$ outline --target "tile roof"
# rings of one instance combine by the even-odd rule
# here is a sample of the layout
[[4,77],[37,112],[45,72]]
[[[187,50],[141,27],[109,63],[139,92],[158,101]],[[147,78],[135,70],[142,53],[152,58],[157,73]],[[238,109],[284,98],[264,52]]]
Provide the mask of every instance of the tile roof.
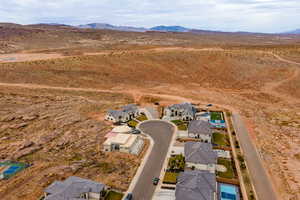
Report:
[[185,159],[187,163],[188,162],[197,164],[216,164],[217,162],[217,154],[214,150],[213,152],[212,145],[209,143],[195,142],[189,141],[191,142],[186,142],[184,148]]
[[79,177],[71,176],[69,178],[62,182],[63,181],[56,181],[54,182],[44,190],[49,195],[44,199],[47,200],[73,200],[78,199],[76,200],[81,200],[80,196],[85,193],[91,192],[95,193],[99,193],[105,188],[104,184],[85,179]]
[[129,113],[136,112],[138,109],[137,105],[133,104],[129,104],[124,106],[119,110],[108,110],[108,114],[112,116],[116,119],[119,119],[120,116],[122,118],[127,116],[128,114]]
[[196,108],[190,103],[185,102],[185,103],[178,104],[174,104],[170,106],[166,107],[169,109],[182,110],[182,114],[187,115],[189,115],[194,116],[196,112]]
[[212,130],[210,126],[210,123],[206,121],[202,120],[194,120],[190,122],[188,126],[188,132],[191,133],[198,133],[208,135],[212,135]]
[[176,200],[214,200],[214,198],[216,191],[216,178],[214,173],[210,173],[206,171],[195,170],[193,171],[186,171],[182,173],[178,176],[176,187],[175,196],[176,194]]

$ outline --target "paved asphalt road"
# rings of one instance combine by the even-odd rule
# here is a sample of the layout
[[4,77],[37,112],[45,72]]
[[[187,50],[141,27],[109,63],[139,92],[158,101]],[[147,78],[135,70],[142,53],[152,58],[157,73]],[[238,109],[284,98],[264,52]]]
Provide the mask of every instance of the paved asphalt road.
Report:
[[245,157],[255,189],[259,200],[276,200],[277,198],[272,186],[271,182],[268,177],[267,173],[264,168],[262,164],[261,160],[252,142],[248,132],[241,118],[238,114],[233,114],[233,121],[234,127],[238,136],[240,143],[241,146],[245,155]]
[[145,133],[152,137],[154,144],[153,148],[146,163],[142,172],[133,190],[133,200],[151,200],[152,197],[155,191],[155,187],[152,183],[152,179],[155,177],[159,177],[165,158],[167,154],[170,143],[172,139],[174,128],[171,124],[163,121],[148,121],[150,122],[145,122],[141,124],[139,128]]

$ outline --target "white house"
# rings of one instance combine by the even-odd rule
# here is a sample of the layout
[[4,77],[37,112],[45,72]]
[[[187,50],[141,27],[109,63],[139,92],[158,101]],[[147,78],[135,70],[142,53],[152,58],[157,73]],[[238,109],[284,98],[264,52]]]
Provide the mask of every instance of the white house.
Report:
[[196,108],[190,103],[184,103],[180,104],[176,104],[169,106],[165,108],[164,113],[165,118],[167,118],[171,120],[180,120],[187,121],[194,120],[196,111]]
[[139,136],[130,134],[124,134],[118,133],[120,134],[116,134],[112,135],[106,139],[106,140],[103,144],[104,151],[108,152],[117,151],[134,154],[138,155],[142,149],[144,142]]
[[139,111],[138,107],[134,104],[131,104],[124,106],[119,110],[108,110],[108,111],[105,117],[105,120],[111,121],[115,123],[120,122],[126,122],[136,117],[140,114]]
[[184,148],[184,152],[186,164],[187,167],[191,168],[195,168],[195,169],[208,171],[212,173],[215,173],[217,160],[217,153],[213,151],[212,146],[210,143],[193,142],[189,141],[191,142],[186,142]]
[[44,194],[45,200],[56,200],[77,199],[96,200],[100,200],[104,199],[104,191],[106,190],[106,186],[104,184],[92,181],[92,180],[85,179],[78,177],[72,176],[63,181],[56,181],[54,182],[44,190]]
[[188,126],[188,135],[189,137],[201,139],[202,142],[206,142],[211,143],[212,135],[212,130],[210,126],[210,123],[206,121],[200,120],[194,120],[190,122]]

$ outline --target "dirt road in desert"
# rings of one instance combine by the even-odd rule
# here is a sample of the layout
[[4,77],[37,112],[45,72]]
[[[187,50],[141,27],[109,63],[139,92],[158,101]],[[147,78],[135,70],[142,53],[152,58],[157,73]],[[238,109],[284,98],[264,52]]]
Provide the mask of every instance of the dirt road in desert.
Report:
[[[12,54],[0,54],[0,63],[6,63],[21,62],[30,61],[45,60],[63,58],[72,57],[74,56],[66,56],[60,53],[16,53]],[[112,51],[110,50],[98,52],[83,53],[81,56],[85,56],[108,55],[124,54],[129,53],[137,53],[156,52],[177,51],[179,50],[184,51],[224,51],[224,49],[220,48],[206,48],[198,49],[194,48],[174,47],[162,47],[160,48],[145,49],[137,50],[130,50]]]
[[[15,87],[33,89],[48,89],[53,90],[72,91],[91,92],[100,93],[104,92],[105,93],[113,93],[126,94],[132,96],[135,100],[143,96],[148,96],[159,97],[163,99],[167,99],[172,101],[183,102],[189,101],[194,102],[192,98],[188,98],[176,95],[156,93],[147,92],[136,90],[111,90],[88,88],[77,88],[61,87],[57,87],[45,85],[30,84],[16,83],[0,83],[0,86],[7,87]],[[285,59],[275,54],[270,53],[279,60],[285,63],[295,65],[291,74],[291,76],[285,78],[279,81],[266,83],[264,87],[263,86],[260,92],[268,93],[273,96],[275,96],[285,100],[290,103],[299,102],[299,99],[298,99],[281,94],[275,90],[280,86],[298,78],[300,73],[300,63],[299,63]],[[159,49],[143,50],[140,51],[170,51],[183,50],[186,48],[157,48]],[[239,113],[239,110],[228,105],[215,105],[226,108]],[[193,49],[187,48],[187,51],[207,51],[213,49]],[[260,177],[257,177],[253,175],[252,178],[254,182],[259,181]],[[89,55],[97,55],[104,54],[104,52],[100,53],[94,53]],[[211,92],[213,91],[210,89],[209,91],[207,88],[207,92]],[[203,92],[205,93],[206,91],[204,88]],[[213,92],[219,92],[217,90]],[[208,102],[202,102],[205,103],[210,103]],[[230,93],[230,91],[227,92]]]

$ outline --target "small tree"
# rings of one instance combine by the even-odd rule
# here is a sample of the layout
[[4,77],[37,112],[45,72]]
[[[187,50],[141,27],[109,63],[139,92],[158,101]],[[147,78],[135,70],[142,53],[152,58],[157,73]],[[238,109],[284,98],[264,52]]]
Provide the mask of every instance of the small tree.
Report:
[[185,160],[183,155],[181,154],[170,158],[169,161],[169,169],[173,171],[183,171],[185,167]]

